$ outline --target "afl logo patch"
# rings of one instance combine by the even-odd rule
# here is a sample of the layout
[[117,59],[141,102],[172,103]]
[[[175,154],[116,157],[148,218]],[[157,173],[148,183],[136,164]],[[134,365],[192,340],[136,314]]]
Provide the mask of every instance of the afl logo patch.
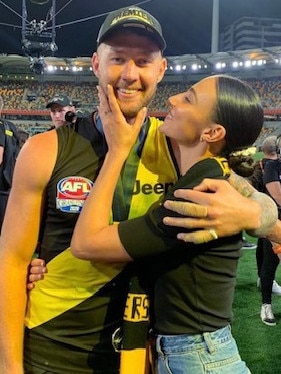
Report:
[[56,208],[64,212],[73,213],[80,213],[84,202],[86,199],[93,185],[92,181],[84,177],[74,176],[70,176],[64,178],[58,182],[57,187]]

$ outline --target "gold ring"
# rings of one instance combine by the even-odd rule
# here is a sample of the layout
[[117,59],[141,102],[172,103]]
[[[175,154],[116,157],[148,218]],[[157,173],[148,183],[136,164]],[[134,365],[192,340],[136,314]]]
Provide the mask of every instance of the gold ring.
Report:
[[218,236],[215,230],[214,229],[210,229],[209,232],[213,239],[218,239]]

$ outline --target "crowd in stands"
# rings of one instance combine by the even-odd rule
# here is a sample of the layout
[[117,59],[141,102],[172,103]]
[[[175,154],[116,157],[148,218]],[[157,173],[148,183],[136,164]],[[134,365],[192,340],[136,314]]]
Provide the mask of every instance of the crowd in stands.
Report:
[[[95,82],[82,82],[78,84],[63,82],[46,82],[42,83],[37,81],[8,81],[1,82],[0,93],[4,99],[4,104],[6,109],[16,109],[39,110],[45,109],[45,103],[57,93],[62,93],[69,96],[80,106],[90,108],[97,103],[97,92]],[[256,80],[249,80],[250,85],[256,90],[262,99],[264,108],[281,108],[281,76],[276,78]],[[151,110],[162,110],[166,109],[166,99],[170,96],[187,88],[187,84],[181,83],[160,83],[157,93],[151,105]]]
[[75,85],[71,82],[46,82],[42,83],[37,81],[23,81],[19,82],[9,81],[1,82],[0,93],[4,100],[4,105],[5,109],[44,110],[46,106],[46,104],[54,95],[59,93],[68,95],[78,107],[92,107],[93,104],[97,103],[97,95],[96,84],[85,82]]
[[273,109],[277,108],[281,108],[281,77],[276,77],[278,78],[272,79],[249,80],[249,82],[262,99],[263,104],[264,108]]
[[[68,95],[72,100],[78,109],[84,112],[91,112],[96,108],[98,101],[96,86],[96,82],[81,82],[77,83],[69,82],[14,81],[1,81],[0,93],[4,100],[4,106],[6,110],[25,110],[29,111],[36,110],[45,110],[46,103],[56,94],[60,93]],[[281,109],[281,77],[276,77],[265,79],[249,79],[249,84],[257,91],[261,98],[265,109]],[[159,84],[157,92],[150,106],[150,112],[164,111],[167,110],[167,98],[176,93],[183,91],[188,88],[188,84],[183,82],[169,83],[164,83]],[[37,117],[32,118],[32,121],[28,120],[21,121],[20,117],[12,119],[17,121],[18,126],[32,135],[48,127],[50,122],[48,115],[40,119]],[[276,130],[274,124],[270,127],[265,127],[262,132],[260,138],[262,139]]]

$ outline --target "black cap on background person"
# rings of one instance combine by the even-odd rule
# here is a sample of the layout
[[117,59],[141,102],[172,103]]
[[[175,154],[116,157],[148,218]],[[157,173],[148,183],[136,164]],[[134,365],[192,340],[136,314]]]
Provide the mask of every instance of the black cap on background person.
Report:
[[65,116],[67,112],[71,112],[75,113],[76,111],[75,106],[74,106],[72,101],[67,95],[61,94],[57,94],[47,103],[46,108],[50,108],[50,114],[52,122],[52,125],[50,129],[57,128],[61,126],[67,125],[69,122],[66,120]]
[[55,104],[59,105],[63,107],[68,106],[73,106],[72,100],[66,95],[55,95],[48,103],[46,106],[46,108],[50,108],[53,104]]
[[151,14],[144,10],[136,6],[129,6],[117,10],[110,13],[106,18],[100,29],[97,40],[97,44],[104,42],[107,37],[114,31],[121,28],[133,28],[153,39],[162,52],[166,47],[166,43],[162,33],[162,29],[159,23]]

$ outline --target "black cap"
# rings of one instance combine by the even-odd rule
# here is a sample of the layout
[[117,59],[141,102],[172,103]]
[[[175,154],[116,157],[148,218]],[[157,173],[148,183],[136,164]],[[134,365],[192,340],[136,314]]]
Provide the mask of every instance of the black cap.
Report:
[[142,30],[146,32],[148,36],[154,40],[162,52],[166,47],[166,43],[162,33],[162,29],[160,24],[151,14],[144,10],[138,7],[134,6],[127,7],[121,8],[108,14],[105,20],[100,29],[97,40],[98,45],[103,42],[110,33],[114,30],[118,28],[134,28]]
[[64,95],[55,95],[51,100],[46,106],[46,108],[50,108],[53,104],[57,104],[62,106],[63,107],[67,106],[71,106],[73,105],[71,100],[68,96]]

